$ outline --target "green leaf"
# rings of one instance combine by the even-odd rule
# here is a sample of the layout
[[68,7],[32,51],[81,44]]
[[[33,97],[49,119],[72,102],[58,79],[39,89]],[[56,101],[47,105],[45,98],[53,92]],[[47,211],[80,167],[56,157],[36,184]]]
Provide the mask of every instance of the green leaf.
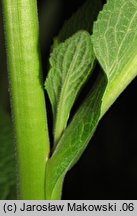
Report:
[[47,164],[46,173],[46,198],[49,199],[60,199],[61,195],[61,185],[63,184],[63,180],[67,172],[76,162],[79,158],[86,147],[94,132],[96,128],[97,124],[99,120],[100,114],[101,101],[102,97],[106,84],[106,80],[105,76],[102,76],[97,82],[93,89],[92,93],[90,92],[89,96],[88,96],[83,104],[75,115],[73,119],[67,128],[64,132],[52,156],[49,160]]
[[137,63],[137,33],[136,29],[137,25],[137,0],[120,0],[122,1],[114,0],[108,0],[108,3],[104,7],[103,11],[100,14],[97,21],[94,26],[94,33],[92,38],[94,46],[94,50],[95,54],[107,76],[109,82],[103,98],[102,111],[102,116],[110,106],[119,95],[134,78],[137,74],[137,69],[136,71]]
[[55,143],[57,143],[62,134],[62,133],[66,126],[69,117],[70,111],[77,96],[81,88],[87,79],[90,74],[93,65],[94,59],[93,50],[90,35],[84,31],[80,31],[72,36],[72,37],[66,40],[65,42],[60,44],[57,48],[54,48],[50,58],[50,63],[51,67],[46,81],[45,86],[49,96],[52,106],[53,113],[54,119],[54,127]]
[[137,25],[137,1],[127,0],[108,0],[108,3],[104,6],[103,10],[100,14],[97,21],[94,26],[92,39],[95,53],[104,71],[98,78],[93,88],[68,127],[64,132],[52,156],[48,162],[46,172],[47,178],[46,185],[47,193],[46,195],[48,199],[59,199],[61,195],[61,187],[64,178],[67,172],[77,161],[86,147],[94,132],[101,118],[107,110],[116,99],[137,74],[137,35],[136,27]]
[[100,10],[102,6],[101,1],[99,0],[87,0],[67,21],[66,20],[62,28],[59,33],[58,37],[57,37],[61,42],[63,41],[74,34],[75,33],[80,30],[85,30],[89,32],[90,34],[92,31],[92,24],[94,20],[96,20],[98,13]]
[[13,135],[11,122],[8,113],[7,115],[4,111],[0,110],[0,199],[7,199],[9,196],[15,199],[11,193],[11,191],[15,191],[16,189],[16,174],[15,155],[13,141]]

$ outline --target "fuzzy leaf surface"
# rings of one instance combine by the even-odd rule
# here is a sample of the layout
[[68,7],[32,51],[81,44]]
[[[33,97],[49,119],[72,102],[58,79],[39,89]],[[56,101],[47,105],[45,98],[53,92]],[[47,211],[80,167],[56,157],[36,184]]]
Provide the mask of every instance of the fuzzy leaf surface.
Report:
[[62,43],[56,48],[54,48],[50,58],[50,62],[51,68],[48,75],[45,85],[47,91],[51,102],[54,120],[54,126],[55,142],[57,143],[62,133],[66,126],[69,117],[70,111],[77,96],[81,88],[91,73],[91,69],[93,65],[94,59],[92,44],[90,34],[85,31],[80,31],[72,36],[72,37],[68,39],[63,43]]

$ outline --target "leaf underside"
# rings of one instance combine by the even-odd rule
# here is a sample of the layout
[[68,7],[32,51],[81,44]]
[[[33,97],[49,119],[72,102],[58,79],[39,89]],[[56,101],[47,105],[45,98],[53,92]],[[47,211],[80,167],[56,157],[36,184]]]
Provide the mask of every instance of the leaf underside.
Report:
[[[87,30],[90,34],[92,31],[92,24],[93,22],[96,18],[98,13],[102,6],[101,1],[96,2],[96,0],[87,0],[70,18],[66,21],[65,22],[56,39],[54,39],[53,48],[57,48],[60,43],[64,41],[78,31],[83,30]],[[59,113],[57,114],[58,111],[57,108],[59,104],[57,104],[59,100],[61,90],[63,81],[62,77],[58,78],[58,72],[56,76],[56,70],[54,70],[54,66],[56,66],[56,62],[54,61],[53,56],[57,55],[57,52],[55,53],[54,49],[50,59],[51,64],[50,65],[49,77],[46,81],[45,85],[52,105],[52,109],[54,118],[54,141],[57,145],[57,143],[67,123],[67,119],[69,118],[69,113],[73,104],[75,99],[77,96],[82,85],[84,84],[84,78],[83,81],[82,79],[83,83],[81,81],[81,86],[77,87],[77,91],[75,93],[75,98],[72,97],[72,105],[70,104],[71,105],[68,110],[68,114],[66,111],[66,122],[64,118],[64,123],[61,122],[62,118],[60,120],[60,116]],[[53,92],[50,87],[53,81],[58,82],[58,88],[59,86],[61,87],[58,91],[55,84],[54,92],[55,91],[57,90],[57,95],[53,96]],[[57,50],[61,53],[61,47]],[[60,122],[60,126],[59,128],[58,121]],[[57,98],[59,99],[55,99],[55,96],[59,97]],[[86,79],[86,73],[85,75],[85,81]],[[57,115],[59,116],[57,119],[56,116]],[[61,113],[62,117],[64,116]],[[62,58],[60,61],[62,62]],[[59,132],[57,131],[55,130],[59,130]],[[62,71],[61,72],[63,75]],[[55,74],[55,78],[54,77]]]
[[54,119],[54,128],[55,142],[57,143],[62,133],[66,126],[70,111],[77,96],[81,88],[87,79],[91,72],[91,69],[93,65],[94,59],[92,44],[90,34],[85,31],[80,31],[72,36],[72,37],[68,39],[63,43],[62,43],[56,48],[54,48],[50,58],[50,65],[51,65],[49,73],[45,83],[45,87],[48,93],[52,106],[53,115]]
[[47,166],[47,198],[51,199],[58,198],[62,191],[58,192],[58,186],[63,184],[62,183],[66,173],[77,161],[83,152],[92,136],[98,124],[100,119],[106,111],[125,88],[133,79],[137,74],[137,35],[136,27],[137,25],[137,0],[108,0],[102,11],[99,15],[98,19],[94,26],[92,40],[95,54],[105,73],[101,73],[96,82],[95,85],[74,117],[72,121],[64,132],[53,155],[49,160]]
[[120,0],[122,1],[114,0],[108,0],[108,3],[104,7],[103,11],[99,15],[98,19],[94,26],[94,33],[92,39],[94,46],[94,51],[97,58],[106,74],[108,79],[108,84],[104,96],[101,110],[102,114],[104,113],[113,102],[126,87],[133,79],[137,74],[136,65],[137,67],[137,33],[136,29],[137,23],[137,0]]

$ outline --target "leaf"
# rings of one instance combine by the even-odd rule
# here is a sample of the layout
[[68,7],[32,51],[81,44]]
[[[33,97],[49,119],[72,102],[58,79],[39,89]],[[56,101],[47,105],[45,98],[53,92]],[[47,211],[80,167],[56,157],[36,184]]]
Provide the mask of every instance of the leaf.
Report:
[[[66,21],[65,22],[61,30],[60,31],[58,36],[54,39],[54,43],[52,48],[57,48],[60,43],[64,41],[75,33],[80,30],[87,30],[88,32],[92,32],[92,26],[91,24],[96,18],[99,10],[101,9],[102,5],[100,0],[99,1],[93,0],[87,0],[71,17]],[[53,102],[51,102],[52,104],[52,108],[54,116],[54,130],[55,132],[55,118],[56,118],[54,113],[56,112],[56,108],[54,111],[53,105],[55,107],[53,104]],[[50,101],[51,101],[50,90],[50,86],[49,88],[49,93]],[[57,139],[55,136],[55,142],[57,143],[58,138],[59,139],[59,134],[58,137]],[[53,74],[52,79],[54,79],[54,75]],[[64,127],[66,126],[64,121]],[[62,127],[62,133],[63,131],[63,125]],[[53,65],[50,65],[50,69],[52,66]],[[60,133],[58,133],[61,134],[61,130],[60,129]],[[54,131],[55,135],[56,137],[56,132],[55,133]],[[67,124],[67,119],[66,122]],[[51,73],[50,71],[49,73]],[[46,81],[47,83],[47,80]],[[70,108],[71,110],[71,107]],[[68,116],[69,118],[69,115]]]
[[137,74],[137,35],[136,27],[137,25],[137,1],[127,0],[108,0],[108,3],[104,6],[103,10],[100,14],[97,21],[94,26],[92,40],[96,56],[104,70],[104,74],[101,73],[93,88],[83,104],[82,105],[70,124],[64,132],[52,156],[48,162],[46,172],[47,177],[46,186],[47,192],[46,197],[49,199],[59,199],[61,194],[61,186],[63,183],[64,178],[68,170],[77,162],[92,136],[101,118],[107,110],[116,99]]
[[97,82],[91,94],[91,91],[89,95],[83,104],[75,115],[73,119],[67,128],[64,132],[52,156],[48,161],[46,171],[46,199],[60,199],[61,193],[61,186],[63,183],[64,178],[67,172],[76,162],[79,158],[86,147],[94,132],[96,128],[97,124],[99,120],[100,114],[101,101],[102,97],[106,84],[106,80],[105,76],[102,76]]
[[11,193],[11,191],[16,189],[16,172],[15,157],[13,141],[13,135],[11,123],[9,116],[9,115],[4,112],[5,111],[0,110],[0,199],[7,199],[10,195],[14,200],[15,198]]
[[57,143],[62,133],[66,126],[70,111],[77,96],[81,88],[89,76],[93,65],[94,60],[94,56],[93,51],[90,35],[84,31],[80,31],[72,36],[72,37],[68,39],[63,43],[62,43],[56,48],[54,48],[50,58],[50,62],[51,68],[45,83],[45,87],[48,93],[52,106],[54,121],[55,144]]
[[92,31],[92,24],[94,20],[96,20],[98,13],[100,10],[102,6],[101,1],[99,0],[87,0],[67,21],[66,20],[62,28],[59,33],[58,37],[57,37],[61,42],[68,38],[78,31],[81,30],[85,30],[89,32],[90,34]]
[[120,0],[122,1],[114,0],[108,0],[108,3],[104,7],[103,11],[100,14],[97,21],[94,26],[94,33],[92,38],[94,46],[94,50],[95,54],[107,76],[109,82],[103,98],[102,111],[102,116],[104,112],[105,113],[108,108],[126,87],[135,77],[137,74],[136,65],[137,67],[137,33],[136,29],[137,23],[137,0]]

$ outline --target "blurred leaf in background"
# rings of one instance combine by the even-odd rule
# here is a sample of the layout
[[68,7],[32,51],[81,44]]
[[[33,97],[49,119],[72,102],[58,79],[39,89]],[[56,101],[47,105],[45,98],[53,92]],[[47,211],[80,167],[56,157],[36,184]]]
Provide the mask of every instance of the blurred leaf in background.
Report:
[[59,41],[63,41],[74,34],[75,33],[80,30],[85,30],[89,32],[90,33],[92,33],[92,27],[93,21],[95,21],[97,17],[98,13],[101,9],[102,8],[102,4],[100,0],[86,0],[82,5],[69,19],[65,21],[63,26],[59,33],[58,37]]
[[1,109],[0,110],[0,199],[16,199],[16,171],[15,156],[14,147],[13,136],[12,125],[11,120],[9,114],[8,114]]

